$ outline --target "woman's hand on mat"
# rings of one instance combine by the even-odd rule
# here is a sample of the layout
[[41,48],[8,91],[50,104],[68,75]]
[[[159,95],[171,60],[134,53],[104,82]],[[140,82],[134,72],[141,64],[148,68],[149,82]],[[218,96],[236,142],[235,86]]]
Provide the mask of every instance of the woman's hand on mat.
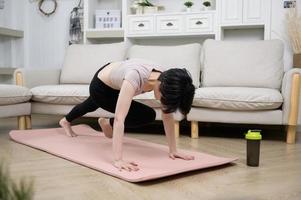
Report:
[[174,153],[169,153],[169,157],[174,160],[174,159],[179,158],[185,160],[194,160],[194,156],[184,154],[182,153],[176,152]]
[[131,172],[132,171],[137,171],[139,170],[138,165],[134,162],[129,162],[121,160],[117,160],[119,161],[114,161],[114,164],[113,165],[118,169],[121,171],[124,170]]

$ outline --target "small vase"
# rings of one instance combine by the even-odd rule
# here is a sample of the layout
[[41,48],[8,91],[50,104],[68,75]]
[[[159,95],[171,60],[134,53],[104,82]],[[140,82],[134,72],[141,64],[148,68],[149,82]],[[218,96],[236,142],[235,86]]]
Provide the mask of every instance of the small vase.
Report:
[[191,7],[186,7],[186,12],[191,12]]
[[148,6],[144,7],[144,14],[149,14],[156,13],[158,9],[158,7],[154,6]]
[[142,14],[143,14],[143,7],[142,6],[138,6],[136,9],[136,14],[139,14],[137,15]]
[[206,11],[211,10],[211,6],[204,6],[204,10]]

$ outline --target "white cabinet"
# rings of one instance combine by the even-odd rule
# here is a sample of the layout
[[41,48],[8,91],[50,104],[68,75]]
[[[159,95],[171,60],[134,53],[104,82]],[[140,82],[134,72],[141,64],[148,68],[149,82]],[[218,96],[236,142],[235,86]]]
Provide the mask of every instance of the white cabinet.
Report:
[[[83,18],[84,31],[83,38],[83,43],[88,44],[99,43],[106,42],[106,40],[119,42],[124,40],[124,27],[123,29],[124,22],[122,19],[124,19],[124,12],[126,9],[126,4],[125,0],[83,0],[83,7],[84,11]],[[96,10],[114,10],[117,14],[119,19],[119,13],[121,13],[121,27],[113,28],[100,28],[96,25],[97,23],[96,16],[101,11]]]
[[265,21],[265,14],[267,11],[267,5],[266,0],[244,0],[243,13],[243,22],[247,24],[260,23],[264,23]]
[[128,30],[128,34],[133,35],[146,35],[153,34],[154,30],[154,17],[152,16],[132,16],[128,18],[128,23],[129,25]]
[[128,23],[128,27],[127,32],[128,36],[133,37],[138,36],[166,36],[171,35],[175,36],[196,35],[206,35],[215,34],[214,25],[214,16],[215,12],[211,11],[212,12],[192,13],[163,14],[143,15],[129,15],[127,19]]
[[225,25],[229,25],[260,24],[265,24],[267,4],[269,0],[219,0],[220,10],[221,10],[220,17],[220,24]]
[[219,4],[220,6],[221,11],[220,15],[221,19],[221,24],[237,24],[242,23],[243,9],[243,0],[220,0]]
[[186,17],[186,31],[189,32],[212,32],[214,31],[213,22],[213,15],[211,14],[188,14]]
[[172,34],[175,33],[179,33],[183,31],[183,17],[180,15],[163,15],[161,16],[157,16],[156,19],[157,29],[157,33],[168,33]]

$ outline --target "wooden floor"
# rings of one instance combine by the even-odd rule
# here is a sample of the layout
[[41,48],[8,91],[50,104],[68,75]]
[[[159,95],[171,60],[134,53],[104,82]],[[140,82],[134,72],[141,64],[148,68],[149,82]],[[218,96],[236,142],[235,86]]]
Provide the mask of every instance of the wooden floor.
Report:
[[[209,199],[220,200],[265,200],[269,199],[273,200],[282,199],[301,200],[301,139],[294,145],[289,145],[278,139],[271,138],[262,141],[260,167],[246,167],[245,148],[245,140],[240,137],[213,136],[202,136],[198,139],[192,139],[188,137],[188,133],[177,140],[178,147],[222,156],[239,157],[235,164],[179,175],[139,184],[133,184],[87,168],[68,161],[31,148],[10,141],[8,135],[9,130],[16,129],[16,118],[0,119],[0,156],[7,164],[14,179],[18,180],[22,177],[33,178],[35,186],[35,199],[64,200],[92,200],[96,199],[131,200],[153,199],[192,200]],[[162,144],[166,144],[163,134],[138,133],[129,133],[127,136]],[[57,127],[56,123],[59,118],[50,118],[43,116],[33,116],[33,128],[50,127]],[[232,132],[231,128],[218,129],[228,135],[227,131]]]

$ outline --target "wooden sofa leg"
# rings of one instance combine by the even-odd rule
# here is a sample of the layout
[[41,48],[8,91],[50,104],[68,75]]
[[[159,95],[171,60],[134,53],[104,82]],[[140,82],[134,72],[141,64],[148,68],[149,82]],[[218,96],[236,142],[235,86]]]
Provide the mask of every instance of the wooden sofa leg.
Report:
[[180,134],[180,127],[179,123],[180,125],[179,121],[175,121],[174,125],[175,133],[175,137],[178,138],[179,138]]
[[296,135],[296,126],[290,125],[289,125],[287,129],[287,136],[286,143],[289,144],[293,144],[295,143]]
[[191,138],[195,139],[199,137],[199,132],[198,121],[191,121]]
[[26,128],[26,120],[25,116],[18,116],[18,126],[19,130],[25,130]]
[[29,115],[27,116],[25,116],[26,124],[26,129],[32,129],[31,118],[31,116]]
[[301,75],[299,74],[294,74],[293,76],[292,83],[291,94],[290,109],[288,122],[287,137],[287,141],[285,141],[289,144],[293,144],[295,143],[296,135],[296,128],[298,119],[299,101],[300,89],[301,79]]

